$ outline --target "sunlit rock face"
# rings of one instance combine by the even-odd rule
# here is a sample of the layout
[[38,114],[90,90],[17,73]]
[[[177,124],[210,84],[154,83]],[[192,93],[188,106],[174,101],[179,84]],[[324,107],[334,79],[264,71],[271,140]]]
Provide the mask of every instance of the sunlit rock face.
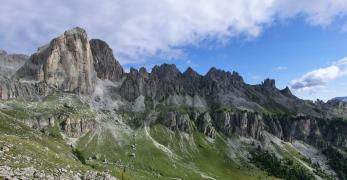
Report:
[[22,83],[24,81],[35,82],[44,82],[49,86],[67,92],[76,92],[84,94],[91,93],[96,79],[96,75],[93,64],[93,58],[86,32],[80,28],[75,28],[65,32],[64,34],[52,40],[49,45],[44,46],[38,49],[38,52],[32,55],[27,63],[23,67],[19,69],[15,75],[15,78],[19,79]]

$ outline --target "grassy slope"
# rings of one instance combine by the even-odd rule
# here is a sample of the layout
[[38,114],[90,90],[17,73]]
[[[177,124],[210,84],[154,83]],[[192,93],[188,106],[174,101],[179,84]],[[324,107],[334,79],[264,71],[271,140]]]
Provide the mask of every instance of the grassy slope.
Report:
[[[156,179],[166,179],[171,178],[194,179],[272,179],[262,172],[245,162],[241,164],[230,159],[228,155],[230,150],[222,135],[218,135],[216,139],[212,140],[197,132],[190,135],[184,133],[174,132],[160,125],[132,130],[125,126],[110,123],[101,125],[95,132],[87,134],[78,140],[77,148],[89,166],[84,165],[73,155],[71,147],[67,146],[60,135],[58,126],[48,129],[49,133],[44,134],[29,128],[20,123],[26,120],[35,120],[39,117],[50,117],[54,115],[66,115],[79,118],[93,119],[96,114],[73,94],[63,94],[55,93],[45,98],[41,101],[28,102],[23,100],[6,101],[6,108],[0,108],[0,147],[9,143],[15,145],[9,152],[8,157],[24,156],[15,160],[1,161],[0,165],[8,165],[14,167],[24,167],[33,166],[38,169],[47,170],[61,167],[84,171],[92,168],[100,170],[109,170],[120,179]],[[132,144],[136,144],[136,151],[131,148]],[[30,156],[31,160],[25,158]],[[131,156],[133,152],[135,157]]]
[[25,126],[21,123],[6,115],[0,112],[0,147],[10,146],[9,151],[4,154],[3,158],[0,162],[1,166],[5,165],[16,168],[27,167],[33,167],[39,170],[52,170],[56,168],[65,168],[73,170],[85,171],[91,168],[81,164],[74,156],[71,152],[71,148],[65,144],[62,139],[54,138],[33,130]]
[[[261,178],[272,179],[262,172],[254,168],[249,168],[241,167],[227,156],[229,148],[221,136],[220,136],[212,142],[203,135],[199,133],[195,133],[191,136],[183,133],[173,132],[160,125],[156,125],[152,127],[142,128],[135,131],[123,131],[119,128],[116,135],[110,130],[105,129],[94,134],[90,134],[80,139],[78,147],[86,159],[96,156],[100,158],[93,160],[87,160],[87,164],[102,169],[106,168],[111,169],[112,173],[121,179],[156,179],[180,178],[185,179],[257,179]],[[136,142],[136,151],[132,150],[131,145]],[[129,156],[133,151],[136,155],[135,157]],[[108,164],[102,162],[107,158]],[[134,142],[133,134],[136,134]],[[125,174],[123,172],[125,166]],[[126,139],[126,141],[120,141]]]
[[282,158],[292,160],[292,161],[295,165],[300,166],[310,172],[316,176],[318,176],[323,179],[333,179],[333,177],[328,174],[319,167],[319,165],[312,163],[313,162],[302,154],[296,149],[291,145],[288,143],[284,143],[286,144],[282,144],[282,147],[276,144],[272,144],[275,148],[275,150]]
[[6,114],[18,120],[27,120],[25,119],[33,120],[39,117],[46,118],[58,115],[65,115],[74,118],[95,119],[95,112],[89,108],[89,106],[82,102],[80,100],[76,95],[64,93],[64,94],[56,92],[46,97],[39,101],[29,101],[22,99],[13,100],[2,102],[8,107],[0,109],[2,113]]
[[[20,100],[4,101],[0,102],[2,106],[0,109],[0,147],[11,146],[10,151],[5,153],[0,163],[1,166],[6,165],[13,167],[33,167],[39,170],[52,170],[58,168],[63,168],[83,172],[91,169],[91,168],[82,164],[75,157],[72,152],[72,150],[61,137],[59,127],[59,120],[55,126],[47,129],[45,134],[38,130],[34,130],[26,126],[23,122],[30,121],[36,121],[39,117],[44,118],[51,117],[55,115],[67,115],[70,117],[93,118],[94,112],[92,111],[74,95],[70,94],[60,94],[56,93],[46,97],[41,101],[30,101]],[[72,108],[63,107],[70,104]]]

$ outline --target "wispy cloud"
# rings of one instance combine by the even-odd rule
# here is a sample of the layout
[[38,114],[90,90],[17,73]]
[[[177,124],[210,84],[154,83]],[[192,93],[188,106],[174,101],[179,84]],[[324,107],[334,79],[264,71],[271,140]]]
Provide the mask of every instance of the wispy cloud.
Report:
[[329,82],[335,80],[340,77],[347,76],[347,57],[333,63],[332,65],[327,67],[314,70],[303,75],[301,78],[291,81],[290,84],[293,89],[295,89],[303,91],[311,91],[317,88],[320,88]]
[[279,67],[275,67],[274,70],[277,71],[284,71],[288,69],[287,67],[283,66],[277,66]]
[[256,80],[262,80],[263,79],[262,76],[258,75],[253,75],[252,74],[251,79]]
[[347,11],[347,0],[325,0],[242,0],[202,0],[198,1],[192,0],[115,0],[35,0],[26,1],[20,0],[2,0],[0,8],[0,47],[10,51],[27,52],[32,51],[33,46],[39,46],[61,33],[66,29],[76,26],[80,26],[87,29],[91,37],[101,38],[106,40],[114,50],[122,63],[132,63],[142,61],[147,57],[159,55],[168,58],[176,58],[184,54],[182,47],[189,45],[199,46],[208,39],[213,39],[213,42],[225,42],[231,38],[239,36],[248,37],[257,37],[268,26],[280,21],[301,15],[310,25],[327,26],[337,17],[345,16]]

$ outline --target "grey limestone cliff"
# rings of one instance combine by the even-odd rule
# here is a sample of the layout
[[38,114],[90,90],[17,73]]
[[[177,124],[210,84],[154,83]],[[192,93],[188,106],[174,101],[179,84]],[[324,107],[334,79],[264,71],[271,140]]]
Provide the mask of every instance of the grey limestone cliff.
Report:
[[80,28],[75,28],[64,32],[64,34],[54,39],[47,45],[41,48],[34,54],[30,58],[24,65],[24,66],[17,71],[14,77],[22,82],[43,82],[50,87],[69,92],[88,93],[92,92],[96,78],[93,62],[93,58],[86,32]]

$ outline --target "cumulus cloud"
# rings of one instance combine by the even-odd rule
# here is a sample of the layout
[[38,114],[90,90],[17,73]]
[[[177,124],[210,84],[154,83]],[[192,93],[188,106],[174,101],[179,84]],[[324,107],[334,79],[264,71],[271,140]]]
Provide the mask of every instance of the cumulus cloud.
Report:
[[320,88],[325,84],[336,79],[340,77],[347,76],[347,57],[333,63],[331,66],[323,68],[318,69],[307,73],[300,78],[296,80],[291,81],[290,84],[293,89],[301,90],[302,91],[307,91],[305,90],[311,91],[315,89]]
[[322,0],[222,0],[215,1],[211,0],[94,0],[32,0],[28,1],[18,0],[2,0],[0,8],[0,47],[10,51],[30,53],[34,46],[40,46],[70,27],[79,26],[86,29],[90,37],[101,38],[107,41],[115,51],[122,63],[134,63],[152,56],[163,56],[167,58],[174,58],[181,57],[184,52],[181,48],[188,45],[198,46],[202,43],[211,40],[215,42],[225,42],[231,38],[240,36],[247,37],[257,37],[268,26],[280,21],[299,16],[305,18],[309,24],[323,26],[327,26],[337,17],[345,16],[347,11],[347,0],[336,0],[332,1]]

